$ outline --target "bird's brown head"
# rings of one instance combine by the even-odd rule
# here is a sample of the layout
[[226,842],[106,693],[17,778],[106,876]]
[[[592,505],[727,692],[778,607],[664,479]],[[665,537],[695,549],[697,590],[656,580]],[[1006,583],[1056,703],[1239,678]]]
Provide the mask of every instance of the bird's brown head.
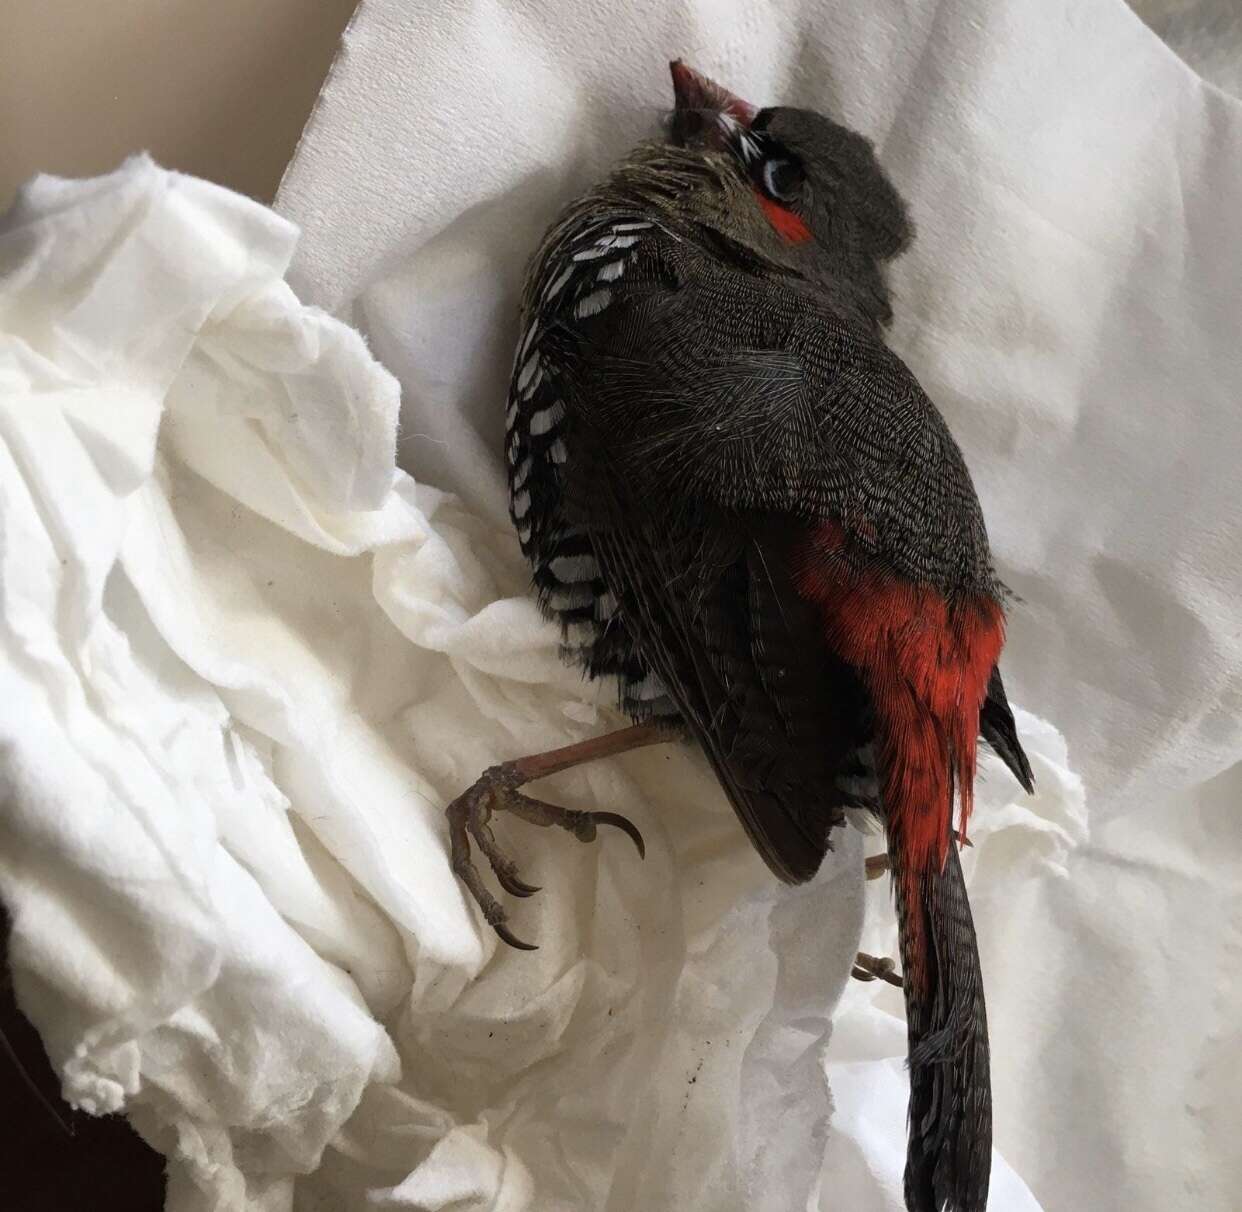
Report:
[[749,186],[750,196],[784,245],[804,246],[807,257],[831,262],[865,260],[880,264],[899,254],[911,240],[912,230],[902,200],[881,167],[869,139],[811,110],[785,107],[758,108],[678,60],[670,64],[675,95],[669,135],[676,146],[709,154],[725,154],[735,175]]

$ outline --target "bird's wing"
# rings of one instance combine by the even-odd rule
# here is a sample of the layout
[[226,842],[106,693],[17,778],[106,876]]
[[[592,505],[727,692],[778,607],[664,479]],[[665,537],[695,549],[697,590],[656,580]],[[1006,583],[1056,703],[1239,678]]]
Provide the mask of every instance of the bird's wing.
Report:
[[810,606],[796,593],[788,556],[791,546],[780,517],[726,515],[710,509],[684,513],[655,528],[647,522],[602,529],[594,535],[605,576],[618,587],[624,621],[707,755],[753,843],[778,877],[794,883],[813,876],[828,846],[829,829],[843,820],[842,807],[853,800],[838,783],[856,751],[867,743],[868,709],[857,678],[830,653]]
[[[707,755],[752,840],[774,872],[787,881],[806,880],[817,870],[847,798],[836,783],[866,740],[867,706],[857,678],[830,653],[812,607],[795,589],[793,557],[812,520],[800,503],[799,460],[817,412],[802,360],[775,331],[713,329],[728,312],[726,299],[695,296],[713,271],[706,258],[685,257],[679,245],[645,241],[642,258],[607,310],[566,330],[562,352],[570,422],[564,489],[569,509],[588,526],[604,578],[620,603],[625,625]],[[826,471],[822,463],[813,469],[817,485]]]
[[1007,699],[999,667],[993,669],[987,688],[987,695],[980,713],[980,731],[983,738],[1004,762],[1022,787],[1029,793],[1034,793],[1034,778],[1029,760],[1020,742],[1013,714]]
[[751,509],[837,522],[860,554],[881,554],[895,573],[948,590],[990,591],[996,588],[982,515],[965,463],[945,423],[909,370],[875,335],[835,313],[828,298],[799,281],[749,273],[684,241],[668,237],[644,241],[639,258],[605,310],[575,322],[566,364],[577,445],[595,442],[600,464],[635,497],[658,499],[663,510],[679,503],[710,502],[731,510]]
[[566,331],[563,351],[570,420],[564,490],[569,507],[589,529],[604,578],[621,603],[624,622],[703,747],[756,847],[779,877],[796,882],[814,874],[859,774],[857,755],[870,739],[870,706],[857,676],[831,650],[815,606],[798,591],[798,567],[818,523],[840,524],[860,560],[885,559],[899,546],[907,574],[991,576],[982,521],[958,447],[907,369],[877,341],[839,318],[810,292],[736,272],[672,240],[648,242],[633,277],[606,310]]

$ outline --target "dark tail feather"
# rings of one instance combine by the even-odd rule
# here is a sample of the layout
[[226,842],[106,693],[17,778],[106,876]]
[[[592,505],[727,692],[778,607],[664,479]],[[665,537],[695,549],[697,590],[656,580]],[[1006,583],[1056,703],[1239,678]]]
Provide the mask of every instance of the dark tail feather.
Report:
[[1031,766],[1019,739],[1014,718],[1006,696],[998,665],[992,669],[985,700],[980,711],[980,732],[985,740],[1005,763],[1028,794],[1034,792],[1034,781]]
[[909,1212],[986,1212],[991,1156],[991,1100],[986,1012],[976,938],[956,845],[951,841],[943,870],[909,881],[902,879],[901,856],[891,847],[900,931],[908,1028],[910,1092],[905,1198]]

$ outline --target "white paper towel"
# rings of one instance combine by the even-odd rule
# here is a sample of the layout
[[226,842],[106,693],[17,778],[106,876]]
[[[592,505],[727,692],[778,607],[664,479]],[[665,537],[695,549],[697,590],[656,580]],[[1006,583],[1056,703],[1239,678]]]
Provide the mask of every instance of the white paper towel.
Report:
[[1126,0],[1137,14],[1199,75],[1236,98],[1242,98],[1242,8],[1232,0]]
[[[669,101],[666,59],[679,54],[757,102],[817,105],[870,133],[911,204],[921,234],[896,271],[897,344],[960,435],[981,491],[1004,575],[1025,600],[1013,619],[1006,669],[1016,697],[1062,727],[1090,794],[1090,840],[1074,782],[1045,771],[1034,841],[1001,776],[988,780],[979,829],[994,827],[972,871],[994,1034],[998,1144],[1050,1209],[1233,1209],[1242,1174],[1230,1142],[1242,1125],[1242,1099],[1222,1078],[1242,1007],[1230,960],[1242,946],[1238,826],[1228,807],[1242,798],[1242,741],[1239,498],[1234,488],[1242,437],[1242,359],[1235,331],[1242,298],[1242,113],[1238,104],[1200,81],[1117,0],[922,0],[859,7],[836,0],[605,5],[562,1],[421,6],[365,0],[283,185],[277,206],[305,228],[291,278],[309,298],[358,322],[404,387],[402,460],[423,479],[454,490],[488,523],[504,528],[501,411],[523,262],[554,210],[657,124]],[[828,1055],[838,1105],[819,1196],[823,1207],[895,1208],[900,1139],[880,1130],[902,1041],[895,994],[851,988]],[[999,1177],[992,1207],[1024,1207]],[[1039,732],[1041,750],[1058,767],[1056,736]],[[889,919],[877,888],[874,931]]]
[[[12,918],[11,959],[19,1002],[39,1028],[71,1102],[96,1113],[121,1109],[169,1159],[172,1212],[307,1208],[786,1209],[815,1199],[831,1108],[821,1054],[861,927],[860,838],[851,836],[812,885],[776,887],[744,839],[700,758],[674,746],[561,776],[548,794],[633,815],[649,840],[645,864],[619,834],[590,846],[499,822],[544,893],[520,909],[521,928],[544,944],[536,955],[517,954],[477,927],[446,864],[442,806],[490,761],[610,728],[609,694],[559,663],[557,634],[536,613],[513,533],[395,469],[397,386],[349,328],[298,301],[282,280],[296,232],[257,204],[135,158],[112,176],[84,183],[37,178],[0,226],[0,607],[1,891]],[[902,1131],[893,1071],[882,1118],[869,1096],[854,1101],[873,1126],[857,1143],[879,1181],[892,1187]],[[1055,776],[1043,809],[1073,815],[1072,778]],[[1065,765],[1052,733],[1032,751],[1042,777]],[[998,1160],[998,1192],[1024,1190]]]
[[[1125,241],[1095,245],[1105,202],[1132,221],[1165,179],[1149,169],[1073,210],[1052,176],[1035,193],[1058,221],[1027,205],[1055,140],[1032,151],[1026,177],[1005,148],[1015,90],[1071,140],[1057,73],[1067,59],[1075,100],[1105,151],[1126,132],[1107,90],[1135,78],[1179,121],[1176,143],[1229,160],[1238,118],[1100,0],[1065,14],[1021,6],[904,8],[905,26],[839,11],[646,9],[633,18],[587,7],[436,9],[441,25],[410,29],[404,7],[374,0],[362,10],[283,196],[310,229],[301,282],[318,300],[358,316],[404,383],[406,451],[428,481],[459,491],[459,501],[393,471],[396,389],[353,335],[282,286],[295,232],[253,204],[139,161],[101,182],[37,182],[0,230],[0,771],[0,890],[12,912],[15,987],[78,1104],[122,1107],[171,1158],[171,1209],[677,1209],[899,1208],[904,1031],[894,991],[851,985],[836,1009],[863,911],[857,836],[802,890],[774,888],[699,762],[683,751],[651,751],[556,779],[551,797],[633,814],[650,842],[645,865],[616,837],[589,847],[502,822],[498,829],[545,891],[517,912],[544,950],[519,957],[477,931],[444,861],[442,805],[491,760],[608,728],[608,695],[565,668],[527,596],[495,455],[520,262],[553,207],[656,118],[669,44],[755,94],[795,61],[809,102],[819,63],[860,125],[892,128],[885,155],[912,175],[924,235],[899,284],[905,347],[975,456],[997,461],[988,503],[1012,579],[1030,542],[1065,576],[1082,576],[1074,529],[1044,524],[1134,482],[1108,469],[1090,495],[1059,472],[1007,512],[1010,486],[1038,478],[1031,445],[1067,442],[1052,418],[1081,415],[1079,358],[1091,343],[1138,400],[1112,448],[1087,426],[1083,459],[1126,461],[1146,419],[1157,441],[1169,416],[1141,410],[1151,326],[1087,333],[1052,285],[1060,240],[1131,309],[1150,269],[1171,330],[1230,302],[1218,273],[1237,241],[1207,256],[1202,241],[1237,195],[1201,196],[1206,156],[1168,240],[1127,261]],[[999,1146],[1041,1201],[998,1159],[991,1208],[1220,1209],[1234,1207],[1242,1110],[1232,1077],[1242,996],[1230,978],[1241,951],[1237,772],[1168,802],[1132,794],[1097,813],[1109,749],[1093,751],[1092,822],[1057,732],[1023,712],[1041,793],[1029,803],[987,762],[969,874],[989,982]],[[1135,699],[1097,723],[1141,765],[1151,737],[1164,737],[1151,770],[1175,771],[1178,745],[1230,762],[1233,732],[1206,728],[1189,693]],[[1182,563],[1144,572],[1130,606],[1137,654],[1164,661],[1169,598],[1199,609],[1210,657],[1236,661],[1237,630],[1198,602],[1204,552],[1190,543]],[[1076,748],[1092,740],[1093,671],[1056,650],[1011,660],[1015,683],[1052,689]],[[1179,356],[1187,414],[1208,412],[1234,368],[1209,323],[1200,363]],[[889,950],[892,919],[876,886],[864,944]],[[1166,658],[1220,712],[1214,671]],[[1230,533],[1217,530],[1221,598],[1239,575]],[[980,217],[937,175],[991,190]],[[1063,620],[1069,655],[1090,650],[1073,610]],[[475,157],[487,139],[510,140],[513,162]],[[1181,291],[1168,290],[1169,249],[1182,248]],[[1043,342],[1037,359],[1012,335],[1030,329]],[[1188,477],[1168,474],[1164,495],[1185,495]],[[1098,595],[1090,576],[1063,589]]]
[[[407,453],[415,468],[499,511],[498,431],[517,285],[525,259],[555,208],[654,125],[668,103],[667,58],[681,53],[750,98],[815,104],[871,134],[912,207],[920,238],[896,266],[897,346],[954,424],[975,473],[1005,577],[1026,602],[1010,639],[1016,697],[1062,724],[1102,811],[1221,772],[1242,755],[1242,649],[1236,644],[1241,500],[1231,487],[1242,436],[1242,353],[1234,336],[1242,295],[1242,254],[1232,205],[1242,196],[1242,105],[1198,81],[1119,0],[914,3],[881,7],[787,1],[624,5],[471,3],[430,8],[367,0],[346,35],[345,48],[282,186],[278,207],[306,230],[291,279],[316,303],[355,314],[407,389]],[[448,447],[419,442],[424,431]]]

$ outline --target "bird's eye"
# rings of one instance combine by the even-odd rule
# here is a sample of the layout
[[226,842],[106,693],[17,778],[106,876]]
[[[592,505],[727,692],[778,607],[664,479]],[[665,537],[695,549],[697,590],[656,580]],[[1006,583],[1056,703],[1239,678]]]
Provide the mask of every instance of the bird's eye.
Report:
[[764,190],[774,199],[782,201],[791,201],[795,199],[805,179],[805,173],[800,163],[788,156],[766,160],[762,170],[762,181]]

